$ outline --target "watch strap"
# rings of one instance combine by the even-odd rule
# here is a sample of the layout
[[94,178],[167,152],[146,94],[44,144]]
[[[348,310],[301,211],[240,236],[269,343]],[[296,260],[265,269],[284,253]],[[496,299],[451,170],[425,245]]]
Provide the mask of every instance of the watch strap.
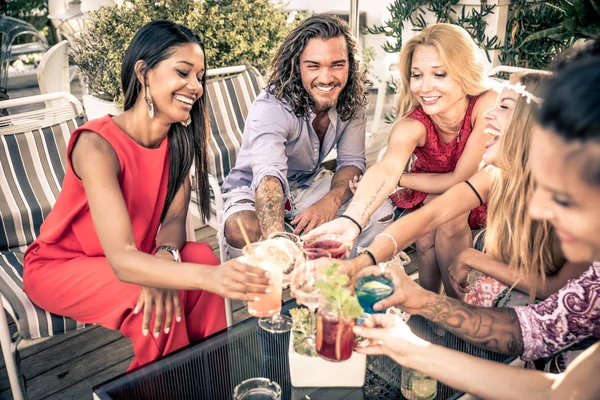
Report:
[[155,254],[159,251],[167,251],[171,253],[173,257],[174,261],[179,262],[181,261],[179,249],[173,246],[163,245],[156,247]]

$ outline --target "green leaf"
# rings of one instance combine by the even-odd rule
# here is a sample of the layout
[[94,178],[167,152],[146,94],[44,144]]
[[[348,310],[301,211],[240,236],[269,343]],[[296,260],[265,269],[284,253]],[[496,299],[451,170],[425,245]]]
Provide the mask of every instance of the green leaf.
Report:
[[350,297],[343,303],[342,313],[344,318],[360,318],[364,312],[358,301],[357,297]]

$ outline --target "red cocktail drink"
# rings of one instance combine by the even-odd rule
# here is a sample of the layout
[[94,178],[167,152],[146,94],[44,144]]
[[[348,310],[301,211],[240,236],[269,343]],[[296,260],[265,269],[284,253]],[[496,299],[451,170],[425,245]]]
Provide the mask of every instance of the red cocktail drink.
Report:
[[325,251],[329,253],[333,259],[340,259],[348,256],[350,248],[347,244],[341,241],[337,235],[325,235],[320,237],[309,243],[305,244],[305,249],[320,249]]
[[353,332],[353,328],[355,324],[355,319],[351,318],[341,319],[336,315],[320,308],[317,318],[316,341],[316,347],[317,351],[321,357],[327,360],[336,362],[346,360],[350,358],[352,354],[355,342],[355,337]]

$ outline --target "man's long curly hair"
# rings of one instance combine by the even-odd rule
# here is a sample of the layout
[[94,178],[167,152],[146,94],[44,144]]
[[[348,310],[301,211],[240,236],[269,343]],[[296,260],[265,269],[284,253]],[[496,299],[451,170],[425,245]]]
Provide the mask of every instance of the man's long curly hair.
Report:
[[315,102],[303,86],[300,65],[300,57],[310,39],[314,38],[327,39],[343,36],[347,43],[349,72],[348,81],[339,96],[336,107],[337,112],[343,122],[355,117],[357,111],[367,106],[367,91],[372,83],[365,78],[365,72],[361,65],[361,61],[358,44],[351,34],[347,23],[337,17],[317,15],[306,19],[295,28],[285,39],[277,51],[271,63],[266,91],[281,101],[288,103],[297,117],[307,118],[314,109]]

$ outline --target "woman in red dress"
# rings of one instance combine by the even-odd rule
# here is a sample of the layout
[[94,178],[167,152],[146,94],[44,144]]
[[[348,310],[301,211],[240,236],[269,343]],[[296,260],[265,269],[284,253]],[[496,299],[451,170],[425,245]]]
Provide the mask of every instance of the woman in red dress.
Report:
[[124,56],[121,77],[124,93],[124,114],[90,121],[72,133],[67,151],[68,165],[61,193],[53,209],[42,226],[39,237],[27,250],[24,261],[24,290],[35,303],[49,312],[119,330],[132,340],[135,356],[130,369],[153,360],[226,327],[223,296],[248,301],[267,290],[269,280],[262,270],[232,260],[221,265],[208,244],[187,242],[185,225],[191,190],[189,176],[190,168],[195,165],[201,213],[205,220],[209,215],[209,191],[207,171],[207,118],[204,76],[206,68],[203,46],[197,35],[187,28],[167,21],[155,21],[146,25],[136,33]]
[[[397,121],[390,134],[387,150],[381,161],[368,169],[357,188],[355,195],[344,216],[312,231],[308,236],[315,237],[324,233],[343,233],[344,239],[351,240],[359,230],[357,225],[364,225],[370,216],[387,198],[397,185],[403,188],[390,197],[397,207],[410,210],[421,206],[460,182],[469,178],[477,171],[483,155],[486,140],[484,112],[493,107],[497,96],[485,76],[476,45],[464,29],[450,24],[435,24],[429,26],[404,45],[400,57],[401,87]],[[458,297],[448,282],[448,268],[455,257],[472,244],[468,213],[430,232],[417,241],[417,253],[419,268],[419,282],[426,289],[438,292],[442,281],[447,295]],[[474,227],[485,222],[485,209],[475,209],[471,217]],[[409,173],[402,174],[412,153],[418,157]]]

